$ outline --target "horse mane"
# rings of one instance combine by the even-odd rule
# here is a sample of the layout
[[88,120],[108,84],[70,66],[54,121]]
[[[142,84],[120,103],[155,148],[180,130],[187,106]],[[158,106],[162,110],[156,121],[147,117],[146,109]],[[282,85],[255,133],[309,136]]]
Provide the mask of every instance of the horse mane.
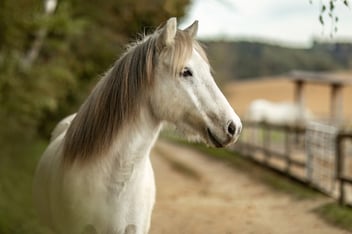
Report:
[[171,48],[161,48],[158,41],[158,36],[161,31],[157,29],[154,33],[130,45],[125,53],[117,60],[113,66],[98,83],[86,100],[82,105],[67,131],[65,136],[63,148],[64,163],[72,163],[75,161],[89,161],[90,159],[102,156],[109,148],[121,128],[127,124],[131,123],[138,115],[141,106],[147,99],[147,95],[153,89],[155,69],[158,62],[162,59],[169,59],[170,69],[174,74],[178,74],[191,54],[194,46],[199,53],[206,59],[205,54],[200,45],[194,40],[184,31],[178,30],[176,34],[175,41]]

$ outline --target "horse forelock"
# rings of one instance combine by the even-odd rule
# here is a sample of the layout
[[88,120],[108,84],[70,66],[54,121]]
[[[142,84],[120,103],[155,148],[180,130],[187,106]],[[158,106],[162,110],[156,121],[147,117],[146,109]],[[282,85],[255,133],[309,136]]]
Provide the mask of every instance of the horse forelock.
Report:
[[137,117],[141,106],[147,99],[147,95],[151,91],[154,84],[154,74],[157,63],[162,59],[168,59],[171,71],[174,75],[178,74],[191,54],[193,49],[196,49],[207,62],[206,56],[200,45],[195,41],[185,32],[179,30],[176,34],[174,46],[168,48],[158,49],[158,31],[151,35],[147,36],[141,40],[132,44],[122,56],[117,60],[113,66],[98,83],[81,107],[66,133],[63,151],[65,163],[72,163],[76,161],[86,161],[96,157],[100,157],[108,150],[119,131],[125,124],[130,123]]
[[162,56],[163,57],[167,60],[168,60],[167,63],[171,65],[170,70],[171,68],[171,71],[174,76],[178,76],[179,72],[181,72],[184,66],[185,66],[185,62],[189,59],[194,49],[195,50],[196,50],[207,63],[209,63],[205,52],[200,44],[195,40],[187,33],[181,30],[178,30],[175,37],[174,45],[164,50]]

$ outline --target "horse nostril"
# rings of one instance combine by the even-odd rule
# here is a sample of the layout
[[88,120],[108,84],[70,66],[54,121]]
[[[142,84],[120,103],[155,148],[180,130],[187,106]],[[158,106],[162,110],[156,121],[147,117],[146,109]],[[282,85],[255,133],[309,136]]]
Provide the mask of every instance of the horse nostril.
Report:
[[233,121],[230,121],[228,125],[228,126],[227,130],[229,135],[231,136],[235,136],[234,135],[236,131],[236,127]]

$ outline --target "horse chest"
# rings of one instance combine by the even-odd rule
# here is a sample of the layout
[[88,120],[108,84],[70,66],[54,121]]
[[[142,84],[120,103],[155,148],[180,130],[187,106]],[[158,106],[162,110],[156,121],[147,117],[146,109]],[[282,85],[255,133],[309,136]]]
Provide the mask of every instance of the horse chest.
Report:
[[97,230],[122,230],[129,225],[135,225],[137,230],[145,230],[149,224],[151,213],[155,198],[155,188],[153,172],[148,158],[144,163],[135,165],[130,163],[119,162],[119,167],[106,171],[99,176],[90,170],[78,172],[82,174],[77,178],[77,172],[74,172],[76,178],[69,178],[70,184],[67,188],[65,193],[70,199],[71,206],[76,208],[69,212],[75,217],[83,218],[79,225],[82,227],[88,224],[93,226]]

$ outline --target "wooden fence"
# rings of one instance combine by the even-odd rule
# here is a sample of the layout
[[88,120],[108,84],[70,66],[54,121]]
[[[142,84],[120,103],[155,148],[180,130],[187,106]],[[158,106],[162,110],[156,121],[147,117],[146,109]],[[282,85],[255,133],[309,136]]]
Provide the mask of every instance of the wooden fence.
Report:
[[[318,132],[316,137],[313,136],[311,131],[317,131],[308,127],[294,126],[276,125],[265,123],[244,122],[244,130],[238,143],[232,149],[242,155],[250,158],[273,169],[277,170],[310,186],[314,187],[331,196],[339,200],[340,204],[352,204],[352,133],[343,132],[338,130],[335,132]],[[314,148],[314,143],[318,143]]]
[[[346,187],[352,185],[352,178],[351,171],[352,173],[351,160],[352,156],[350,152],[344,147],[344,142],[345,144],[347,140],[351,145],[352,143],[352,133],[349,133],[341,132],[337,135],[336,140],[336,161],[337,159],[336,168],[336,173],[337,179],[339,182],[339,203],[342,205],[346,203],[346,199],[347,195]],[[350,157],[348,163],[348,157]]]

